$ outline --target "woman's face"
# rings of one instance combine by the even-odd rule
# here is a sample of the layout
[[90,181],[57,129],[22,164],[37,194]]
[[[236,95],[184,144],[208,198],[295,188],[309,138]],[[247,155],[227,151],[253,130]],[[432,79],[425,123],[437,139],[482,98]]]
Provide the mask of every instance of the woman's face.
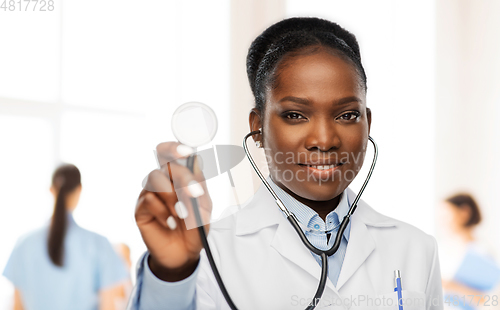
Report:
[[454,233],[458,233],[465,230],[467,230],[470,228],[465,226],[469,220],[470,216],[470,208],[460,208],[446,201],[441,204],[440,213],[441,220],[444,226],[445,226],[449,229]]
[[257,110],[250,115],[251,130],[263,129],[262,141],[272,179],[282,188],[291,194],[308,200],[321,201],[331,200],[341,194],[358,173],[363,163],[367,145],[371,119],[370,111],[366,106],[365,93],[354,65],[323,49],[313,54],[290,57],[282,62],[277,69],[275,88],[268,91],[262,120]]

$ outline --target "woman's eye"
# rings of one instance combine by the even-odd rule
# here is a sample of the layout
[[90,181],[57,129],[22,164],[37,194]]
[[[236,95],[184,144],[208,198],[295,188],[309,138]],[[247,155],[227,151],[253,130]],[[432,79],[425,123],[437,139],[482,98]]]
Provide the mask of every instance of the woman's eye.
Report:
[[360,115],[360,113],[358,112],[349,112],[341,115],[340,118],[343,120],[348,120],[346,121],[353,120],[357,119]]
[[290,119],[300,119],[304,118],[301,114],[293,112],[290,112],[285,114],[285,118]]

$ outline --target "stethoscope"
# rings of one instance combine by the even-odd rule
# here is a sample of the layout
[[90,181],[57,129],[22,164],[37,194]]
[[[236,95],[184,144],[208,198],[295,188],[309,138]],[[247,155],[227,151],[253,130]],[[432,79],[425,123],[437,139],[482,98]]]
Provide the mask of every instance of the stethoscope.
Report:
[[[262,182],[273,197],[277,205],[286,217],[299,236],[304,245],[312,252],[320,256],[322,263],[320,281],[316,292],[312,300],[315,301],[320,300],[326,286],[328,270],[328,262],[327,257],[335,254],[340,246],[342,238],[352,216],[357,207],[357,204],[370,179],[376,163],[378,154],[378,147],[374,140],[369,135],[368,139],[374,145],[374,156],[367,176],[361,188],[350,207],[348,214],[343,218],[334,243],[330,249],[326,250],[320,250],[310,243],[301,227],[298,220],[294,214],[289,211],[262,174],[250,153],[247,144],[247,139],[252,136],[258,134],[263,134],[260,129],[249,133],[243,138],[243,145],[244,151],[252,166]],[[228,293],[216,265],[208,243],[206,234],[198,205],[197,198],[191,198],[191,201],[202,244],[205,250],[208,260],[217,282],[226,301],[232,310],[236,310],[237,308]],[[181,136],[174,128],[175,124],[180,122],[179,117],[176,121],[176,115],[183,111],[187,111],[195,109],[201,109],[198,114],[204,116],[194,123],[199,127],[199,121],[203,121],[207,122],[207,119],[212,118],[211,122],[215,121],[215,126],[211,125],[210,128],[215,128],[208,136],[215,134],[217,121],[212,109],[201,103],[187,103],[178,108],[174,114],[172,125],[175,134],[179,141]],[[190,155],[187,160],[187,166],[192,173],[194,170],[194,163],[195,155]],[[316,306],[317,302],[312,302],[305,310],[313,310]],[[183,126],[188,126],[184,122]],[[199,137],[194,138],[199,140]],[[192,142],[191,146],[195,145]]]

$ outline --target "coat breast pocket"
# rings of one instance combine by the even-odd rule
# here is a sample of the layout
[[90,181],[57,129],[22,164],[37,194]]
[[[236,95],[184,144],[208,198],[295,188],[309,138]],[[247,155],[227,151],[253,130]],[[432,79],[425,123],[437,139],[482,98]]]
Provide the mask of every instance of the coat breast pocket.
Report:
[[402,305],[404,310],[426,310],[426,297],[424,292],[416,291],[402,290],[402,297],[400,301],[398,299],[397,292],[392,292],[380,295],[378,295],[376,301],[374,309],[385,310],[399,310],[399,304]]

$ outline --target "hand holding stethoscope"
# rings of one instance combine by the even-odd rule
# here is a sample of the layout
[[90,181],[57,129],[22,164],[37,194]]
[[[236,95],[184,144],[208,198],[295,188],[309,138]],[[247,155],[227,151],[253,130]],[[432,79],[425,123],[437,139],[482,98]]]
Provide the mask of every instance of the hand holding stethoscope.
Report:
[[[186,113],[176,113],[177,118],[175,122],[181,131],[175,134],[183,140],[191,141],[191,147],[177,142],[166,142],[158,145],[156,151],[158,162],[161,168],[153,171],[148,175],[146,183],[139,196],[135,211],[135,218],[143,239],[150,253],[148,264],[152,272],[160,279],[170,282],[179,281],[189,276],[196,268],[203,245],[197,229],[186,229],[196,227],[196,221],[192,203],[193,200],[197,201],[200,217],[199,222],[206,224],[204,228],[208,234],[212,205],[211,201],[202,172],[194,157],[188,157],[195,151],[192,144],[207,144],[213,137],[217,128],[212,128],[213,133],[205,129],[206,136],[192,133],[199,132],[191,122],[182,118],[187,116],[194,121],[198,117],[205,118],[204,111],[194,109],[184,106]],[[191,170],[185,166],[185,162],[189,158]],[[189,125],[185,128],[181,125]]]

